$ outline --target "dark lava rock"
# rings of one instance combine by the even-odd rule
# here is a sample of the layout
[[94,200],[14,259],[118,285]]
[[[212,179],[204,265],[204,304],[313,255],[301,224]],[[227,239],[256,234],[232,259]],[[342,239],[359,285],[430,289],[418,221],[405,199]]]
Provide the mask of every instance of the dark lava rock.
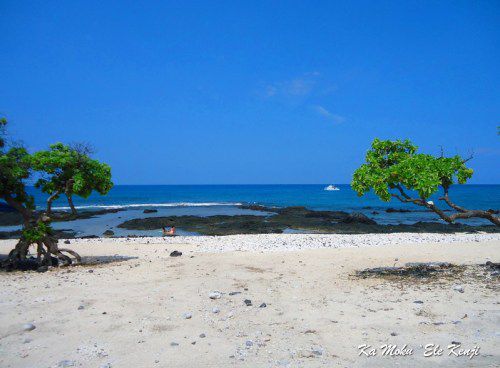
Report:
[[21,214],[17,212],[5,211],[0,211],[0,226],[13,226],[20,225],[23,223],[23,219]]
[[[175,225],[176,227],[203,235],[263,234],[280,233],[287,229],[292,229],[304,231],[312,231],[316,233],[352,234],[411,232],[420,233],[424,232],[439,233],[476,232],[500,233],[500,227],[492,225],[476,226],[470,226],[462,224],[447,224],[435,222],[420,222],[410,225],[405,224],[395,225],[379,225],[372,219],[360,213],[349,214],[342,211],[315,211],[302,207],[270,208],[259,206],[260,210],[270,213],[275,212],[269,216],[239,215],[232,216],[224,215],[208,216],[204,217],[198,216],[179,216],[138,218],[123,222],[117,227],[132,230],[159,230],[163,227]],[[256,205],[251,205],[252,209],[257,209]],[[250,206],[243,206],[240,208],[249,208]]]
[[0,212],[16,212],[15,208],[12,207],[6,203],[2,202],[0,202]]
[[240,205],[239,208],[263,212],[278,212],[276,211],[280,208],[274,207],[268,207],[260,205],[254,204],[246,204],[244,205]]
[[386,208],[385,212],[390,213],[406,213],[411,212],[411,210],[398,208],[393,208],[391,207],[387,209]]
[[65,239],[64,244],[70,244],[71,243],[70,240],[66,240]]
[[262,303],[259,307],[260,308],[266,308],[267,306],[267,304],[266,303]]
[[491,270],[498,271],[500,270],[500,263],[496,263],[489,261],[488,260],[485,264],[485,266],[491,269]]
[[363,214],[358,212],[353,212],[355,213],[350,214],[344,219],[340,222],[349,224],[354,223],[359,223],[371,225],[376,225],[376,223],[377,222]]
[[146,209],[142,212],[146,214],[151,213],[155,213],[159,211],[156,209]]
[[[86,219],[105,214],[110,213],[115,213],[126,209],[102,209],[100,210],[90,210],[82,211],[76,214],[64,211],[53,211],[50,217],[52,222],[56,222],[71,221],[81,219]],[[0,202],[0,226],[8,226],[21,225],[23,222],[22,216],[16,211],[11,211],[10,207]]]
[[232,291],[234,292],[229,292],[228,295],[230,296],[232,296],[237,295],[242,293],[238,291]]
[[245,299],[244,302],[246,306],[252,306],[252,301],[248,299]]
[[113,231],[108,229],[109,230],[104,231],[103,236],[108,237],[114,236],[116,234]]
[[[61,230],[54,229],[53,232],[54,237],[58,239],[64,238],[65,239],[71,238],[75,238],[76,234],[76,232],[67,229]],[[19,239],[21,235],[21,231],[19,230],[15,230],[17,231],[6,231],[4,232],[0,231],[0,239]]]
[[51,218],[53,222],[58,222],[71,221],[81,219],[87,219],[106,214],[113,213],[121,212],[127,210],[122,208],[117,209],[113,208],[111,209],[88,210],[80,211],[76,214],[72,214],[71,212],[61,211],[55,211],[51,213]]
[[180,252],[176,250],[174,250],[174,251],[170,253],[170,254],[171,257],[175,257],[182,256],[182,252]]

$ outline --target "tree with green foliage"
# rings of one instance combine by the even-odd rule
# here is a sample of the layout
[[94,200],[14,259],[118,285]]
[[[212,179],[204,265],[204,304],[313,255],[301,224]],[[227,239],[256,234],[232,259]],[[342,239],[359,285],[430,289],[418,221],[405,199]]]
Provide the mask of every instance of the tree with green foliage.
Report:
[[[483,210],[470,210],[456,204],[450,199],[449,190],[453,184],[464,184],[473,176],[473,170],[465,165],[472,157],[465,159],[457,155],[452,157],[436,156],[427,154],[417,153],[417,147],[408,140],[395,140],[397,141],[375,139],[366,155],[365,162],[355,171],[351,185],[360,197],[371,190],[382,200],[387,202],[394,198],[404,203],[411,203],[428,209],[434,212],[442,219],[448,223],[452,223],[458,219],[483,218],[500,227],[500,218],[495,216],[493,211]],[[442,196],[438,198],[454,211],[451,215],[445,212],[429,199],[435,193],[442,189]],[[413,191],[416,195],[412,196]]]
[[66,196],[73,215],[77,213],[71,196],[76,195],[85,198],[89,197],[93,191],[97,191],[100,195],[106,195],[113,185],[111,178],[111,170],[109,166],[89,157],[91,150],[88,145],[83,144],[72,146],[65,145],[61,143],[57,143],[50,146],[49,150],[36,152],[32,155],[33,169],[42,173],[42,177],[35,183],[36,187],[41,189],[45,193],[49,194],[47,201],[47,215],[51,215],[51,210],[52,202],[64,193]]
[[[66,171],[70,162],[76,160],[77,156],[73,156],[62,158],[58,161],[53,158],[47,161],[47,167],[42,167],[41,158],[45,155],[30,155],[26,149],[20,145],[10,144],[6,141],[6,130],[7,120],[2,118],[0,122],[0,198],[21,214],[23,221],[21,237],[15,247],[9,254],[8,258],[2,265],[9,268],[18,268],[27,257],[31,244],[36,246],[38,264],[43,267],[52,266],[54,256],[60,265],[67,265],[72,263],[72,259],[67,254],[71,255],[79,262],[81,257],[75,252],[69,249],[58,248],[58,242],[50,225],[50,206],[49,202],[46,211],[36,211],[33,196],[27,192],[26,185],[38,170],[44,175],[46,182],[40,182],[39,187],[48,189],[52,184],[55,189],[62,178],[71,177],[60,174]],[[98,170],[106,170],[106,185],[99,188],[104,192],[106,188],[111,188],[110,171],[108,166],[98,166],[99,162],[88,159],[86,164],[79,166],[78,170],[74,175],[73,193],[87,193],[90,188],[81,189],[77,183],[85,183],[93,177]]]

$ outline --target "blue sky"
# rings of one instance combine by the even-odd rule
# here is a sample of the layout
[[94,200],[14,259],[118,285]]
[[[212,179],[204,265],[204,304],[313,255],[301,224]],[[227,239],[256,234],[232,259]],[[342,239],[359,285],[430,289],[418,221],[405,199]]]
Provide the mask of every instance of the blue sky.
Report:
[[422,150],[436,154],[442,145],[447,154],[475,152],[473,183],[500,183],[500,138],[496,133],[500,120],[500,1],[248,1],[162,2],[112,1],[0,1],[0,81],[0,112],[10,120],[10,132],[33,150],[45,148],[50,142],[90,141],[97,150],[97,157],[111,165],[116,184],[348,183],[373,138],[411,138]]

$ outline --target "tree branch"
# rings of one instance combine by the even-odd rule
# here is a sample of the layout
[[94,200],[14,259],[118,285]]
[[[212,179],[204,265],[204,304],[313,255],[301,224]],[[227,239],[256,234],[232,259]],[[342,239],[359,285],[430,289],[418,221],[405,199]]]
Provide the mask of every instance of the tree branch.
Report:
[[474,152],[473,154],[473,151],[468,157],[463,159],[462,162],[464,164],[469,161],[473,159]]
[[59,189],[54,193],[47,199],[47,203],[46,214],[50,216],[52,208],[52,202],[60,196],[61,190]]
[[475,217],[483,218],[488,220],[498,226],[500,226],[500,218],[493,215],[491,212],[482,210],[467,210],[469,211],[457,213],[450,216],[450,220],[454,221],[457,219],[467,219]]
[[500,226],[500,218],[495,216],[491,212],[482,210],[468,210],[453,203],[449,198],[447,188],[445,188],[445,196],[438,199],[444,200],[447,204],[458,212],[449,216],[432,202],[430,201],[426,201],[424,197],[420,199],[412,198],[406,194],[401,186],[398,185],[394,187],[400,191],[401,195],[391,193],[391,196],[399,200],[404,203],[411,203],[428,208],[435,213],[442,219],[448,223],[452,223],[458,219],[467,219],[477,217],[489,220],[489,221],[498,226]]
[[394,194],[391,193],[391,196],[398,199],[402,202],[407,203],[413,203],[420,206],[426,206],[426,204],[425,200],[416,198],[412,198],[406,193],[402,187],[399,184],[394,186],[401,194],[401,196]]
[[444,190],[444,196],[439,198],[439,200],[445,201],[448,205],[449,206],[459,212],[464,213],[470,210],[468,210],[462,207],[457,205],[450,200],[448,193],[448,188],[445,187]]
[[391,193],[391,196],[398,199],[399,200],[404,203],[413,203],[420,206],[424,206],[426,205],[422,203],[422,200],[418,199],[414,199],[409,197],[407,198],[403,198],[399,195]]

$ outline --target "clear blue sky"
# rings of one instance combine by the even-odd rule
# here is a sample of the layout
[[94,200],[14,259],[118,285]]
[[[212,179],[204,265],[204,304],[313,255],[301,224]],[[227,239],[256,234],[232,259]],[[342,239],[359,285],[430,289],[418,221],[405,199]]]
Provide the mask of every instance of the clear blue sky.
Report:
[[55,141],[89,141],[97,150],[97,157],[111,165],[116,184],[307,183],[348,183],[373,138],[410,138],[425,151],[437,153],[442,145],[448,154],[475,152],[471,165],[476,171],[473,183],[500,183],[500,140],[496,128],[500,123],[500,1],[197,1],[0,1],[0,112],[11,121],[10,132],[35,151]]

